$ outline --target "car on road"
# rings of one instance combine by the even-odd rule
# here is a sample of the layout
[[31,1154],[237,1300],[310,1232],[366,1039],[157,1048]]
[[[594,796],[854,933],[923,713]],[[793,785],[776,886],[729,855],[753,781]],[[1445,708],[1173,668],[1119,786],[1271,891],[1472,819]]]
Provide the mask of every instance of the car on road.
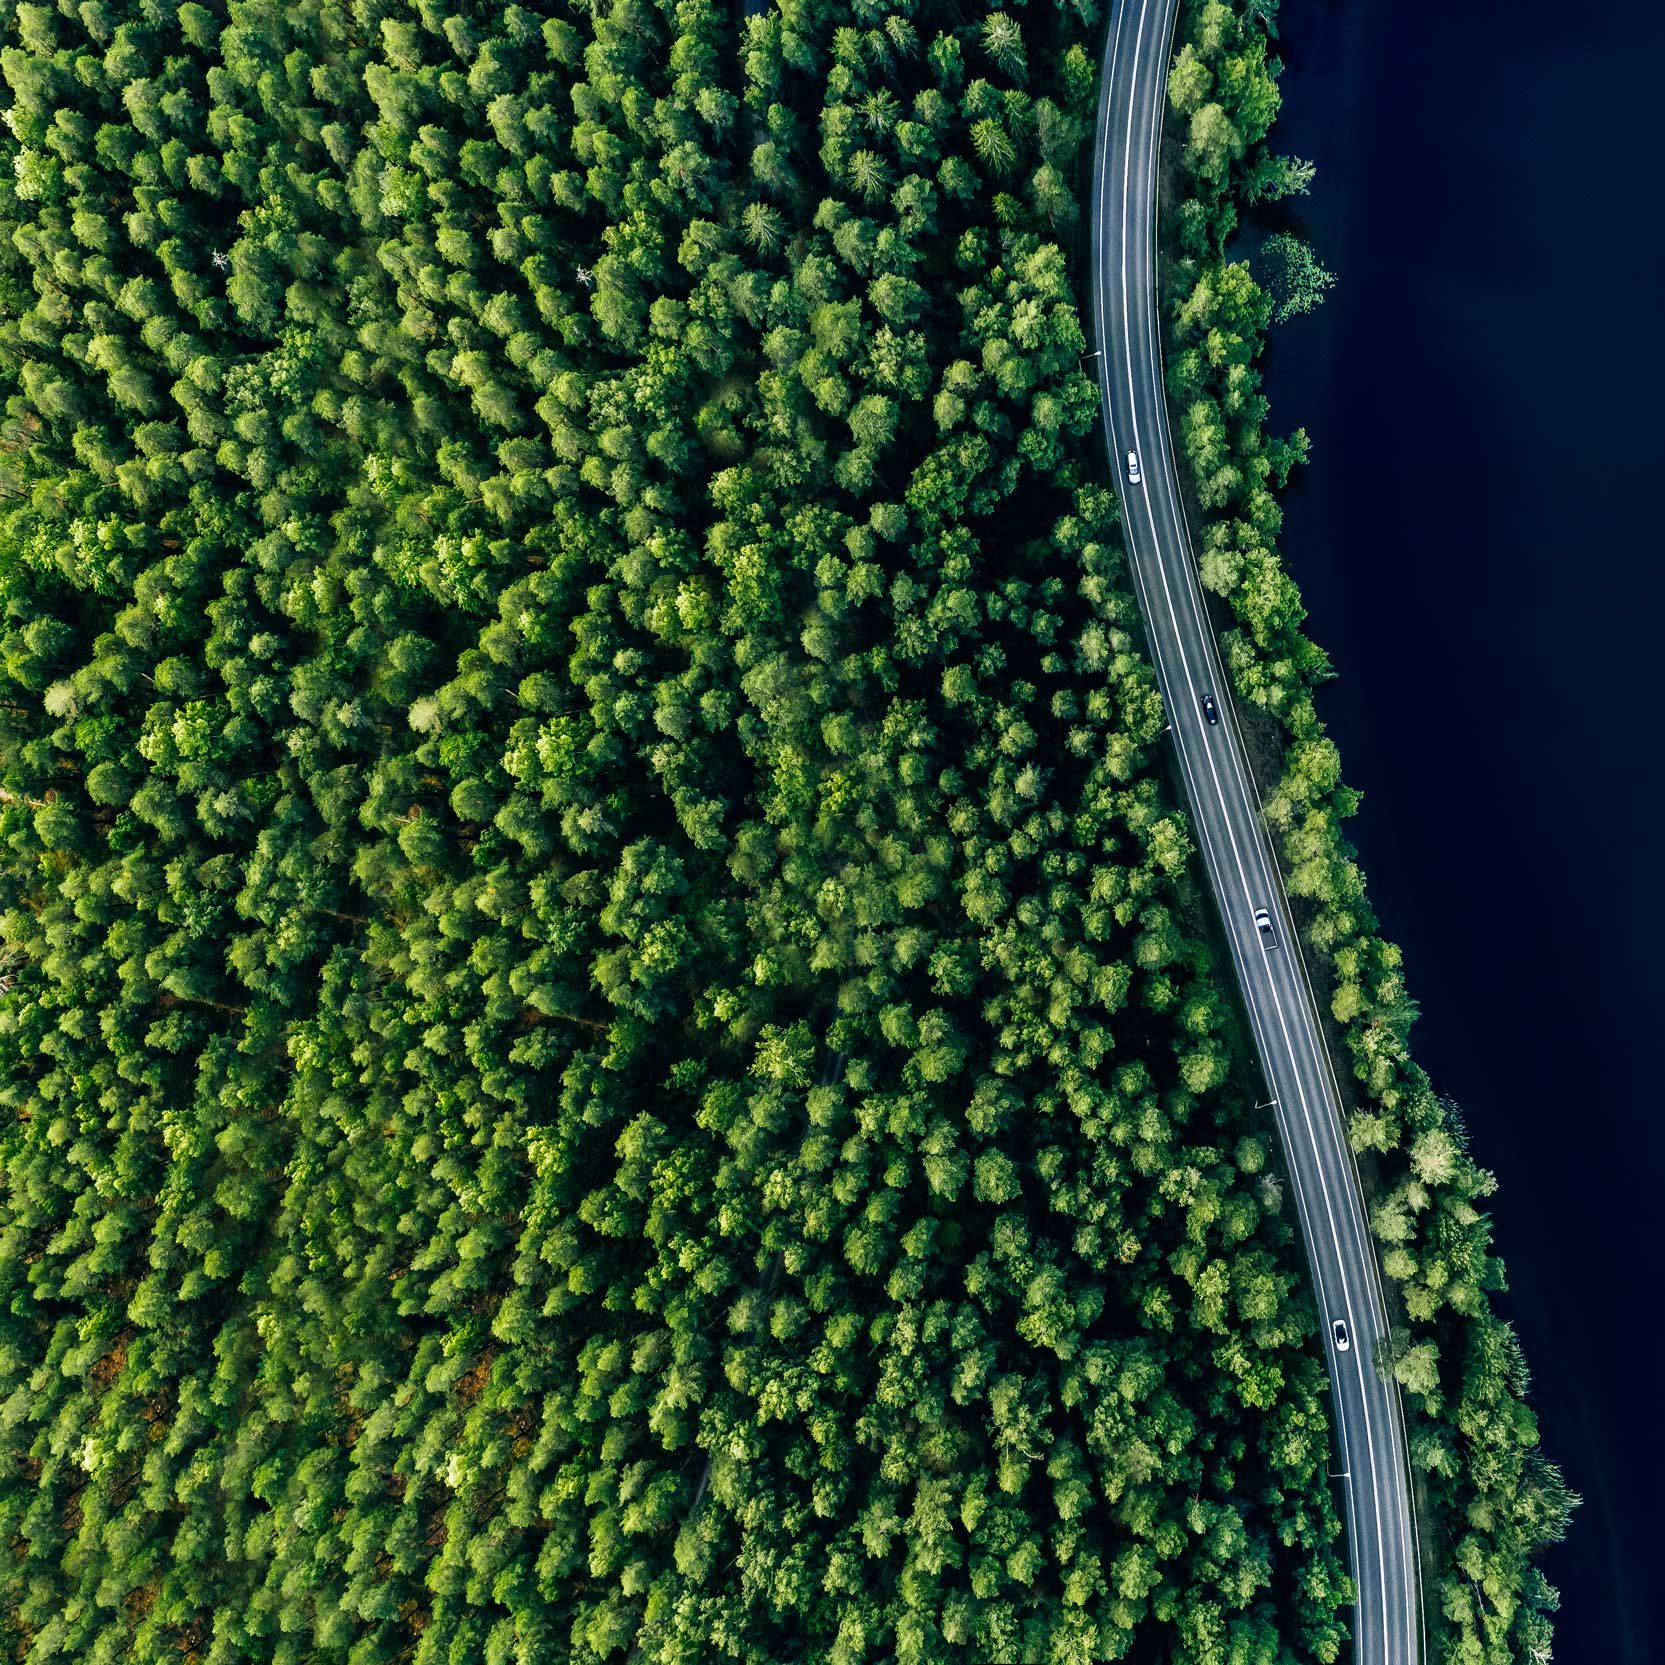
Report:
[[1344,1320],[1339,1318],[1333,1321],[1331,1328],[1332,1337],[1337,1351],[1342,1354],[1350,1351],[1351,1343],[1347,1324]]
[[1216,725],[1219,720],[1218,708],[1214,696],[1210,693],[1205,693],[1202,697],[1201,703],[1203,712],[1207,721],[1211,725]]
[[1269,939],[1269,944],[1275,944],[1275,935],[1272,921],[1269,911],[1263,907],[1255,910],[1254,915],[1254,921],[1258,930]]
[[1127,476],[1130,483],[1136,485],[1141,483],[1142,475],[1138,456],[1136,452],[1130,450],[1127,454]]

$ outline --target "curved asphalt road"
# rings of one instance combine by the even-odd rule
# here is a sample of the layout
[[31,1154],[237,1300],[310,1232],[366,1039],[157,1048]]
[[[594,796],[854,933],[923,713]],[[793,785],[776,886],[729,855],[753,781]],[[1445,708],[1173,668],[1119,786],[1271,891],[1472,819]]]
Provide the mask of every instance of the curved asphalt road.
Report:
[[[1357,1593],[1352,1654],[1358,1665],[1415,1665],[1423,1653],[1421,1598],[1402,1418],[1396,1386],[1379,1378],[1372,1359],[1388,1325],[1355,1163],[1345,1140],[1340,1095],[1233,713],[1228,685],[1204,610],[1177,481],[1164,398],[1156,281],[1157,162],[1166,103],[1165,83],[1178,0],[1114,0],[1102,76],[1093,184],[1093,313],[1107,443],[1124,505],[1124,529],[1153,657],[1172,726],[1202,857],[1219,909],[1278,1121],[1313,1275],[1339,1435],[1351,1566]],[[1263,937],[1252,917],[1263,906],[1271,913],[1276,937]],[[1211,727],[1201,709],[1204,693],[1214,694],[1222,720]],[[1338,1352],[1330,1327],[1345,1320],[1353,1345]],[[1142,483],[1128,482],[1127,452],[1141,459]]]

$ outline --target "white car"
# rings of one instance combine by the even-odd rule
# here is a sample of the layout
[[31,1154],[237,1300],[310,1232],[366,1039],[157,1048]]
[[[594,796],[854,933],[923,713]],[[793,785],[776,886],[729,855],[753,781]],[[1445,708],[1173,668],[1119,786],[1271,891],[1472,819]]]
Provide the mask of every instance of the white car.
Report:
[[1263,907],[1255,910],[1254,915],[1254,921],[1258,930],[1267,937],[1270,945],[1275,944],[1275,935],[1272,921],[1269,911]]
[[1138,456],[1136,452],[1130,450],[1127,454],[1127,475],[1130,483],[1136,485],[1141,483],[1142,475]]
[[1338,1353],[1345,1353],[1350,1351],[1351,1342],[1346,1321],[1338,1318],[1332,1322],[1331,1331],[1335,1347]]

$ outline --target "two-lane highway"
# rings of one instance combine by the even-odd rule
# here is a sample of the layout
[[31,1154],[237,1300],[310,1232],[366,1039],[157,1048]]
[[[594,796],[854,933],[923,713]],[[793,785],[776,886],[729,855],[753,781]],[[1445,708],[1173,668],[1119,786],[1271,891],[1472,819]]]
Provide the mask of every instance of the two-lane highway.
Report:
[[[1231,693],[1205,611],[1175,469],[1165,402],[1158,311],[1156,237],[1159,153],[1177,0],[1114,0],[1102,76],[1093,184],[1092,245],[1093,310],[1107,444],[1124,505],[1124,530],[1153,658],[1170,719],[1204,867],[1214,892],[1277,1118],[1314,1281],[1339,1436],[1351,1568],[1356,1588],[1352,1657],[1361,1665],[1416,1665],[1423,1653],[1421,1599],[1405,1437],[1397,1389],[1374,1365],[1389,1326],[1355,1163],[1345,1138],[1341,1097],[1233,712]],[[1218,723],[1204,714],[1206,696],[1217,704]]]

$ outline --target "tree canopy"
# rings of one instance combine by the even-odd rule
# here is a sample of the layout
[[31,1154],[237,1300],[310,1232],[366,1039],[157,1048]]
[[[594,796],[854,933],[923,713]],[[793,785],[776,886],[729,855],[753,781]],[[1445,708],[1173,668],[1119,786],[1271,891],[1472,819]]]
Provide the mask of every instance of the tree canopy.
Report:
[[[1159,747],[1163,723],[1105,483],[1072,269],[1079,158],[1098,90],[1090,8],[784,3],[744,16],[711,0],[2,1],[0,209],[0,1285],[0,1623],[21,1661],[703,1662],[1337,1658],[1351,1600],[1327,1469],[1325,1381],[1295,1233]],[[1426,1308],[1397,1368],[1429,1416],[1418,1457],[1455,1502],[1484,1493],[1443,1600],[1456,1634],[1518,1635],[1545,1603],[1518,1568],[1559,1519],[1555,1476],[1536,1456],[1466,1152],[1402,1047],[1409,1008],[1353,878],[1323,914],[1369,1093],[1354,1127],[1394,1157],[1376,1221]],[[1218,453],[1218,572],[1263,608],[1236,640],[1240,682],[1297,713],[1318,663],[1272,549],[1271,497],[1296,447],[1244,461],[1264,296],[1202,252],[1212,288],[1191,310],[1239,381],[1188,368]],[[1255,162],[1276,99],[1263,42],[1208,6],[1189,23],[1208,78],[1200,157],[1222,183]],[[1331,888],[1344,795],[1316,737],[1274,810]]]

